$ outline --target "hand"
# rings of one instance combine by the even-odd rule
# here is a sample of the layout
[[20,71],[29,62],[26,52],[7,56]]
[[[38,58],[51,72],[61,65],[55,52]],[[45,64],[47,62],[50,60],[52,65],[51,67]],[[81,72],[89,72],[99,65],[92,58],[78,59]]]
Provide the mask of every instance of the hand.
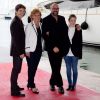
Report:
[[46,35],[49,36],[49,32],[46,32]]
[[79,32],[81,30],[81,26],[78,24],[77,23],[76,28]]
[[30,52],[28,52],[27,51],[26,56],[30,58]]
[[22,55],[21,53],[20,58],[23,59],[25,55],[23,53]]
[[58,53],[59,52],[59,48],[58,47],[54,47],[53,49],[54,53]]

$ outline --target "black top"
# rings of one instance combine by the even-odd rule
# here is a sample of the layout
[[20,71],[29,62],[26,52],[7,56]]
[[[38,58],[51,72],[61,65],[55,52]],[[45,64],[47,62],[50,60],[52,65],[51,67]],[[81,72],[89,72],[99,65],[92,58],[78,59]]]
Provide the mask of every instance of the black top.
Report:
[[42,52],[42,48],[41,37],[41,33],[42,35],[40,27],[38,28],[37,29],[37,43],[36,50],[34,51]]
[[[68,27],[65,21],[65,18],[62,16],[58,15],[58,19],[56,22],[56,20],[51,14],[49,15],[43,19],[42,28],[43,37],[45,41],[46,50],[49,52],[53,53],[53,49],[56,45],[60,50],[60,51],[58,55],[63,56],[68,53],[69,44],[68,41],[69,43],[68,32]],[[49,36],[46,35],[46,32],[49,32]]]
[[10,27],[11,35],[11,46],[10,55],[13,56],[18,56],[24,53],[25,53],[25,37],[24,26],[21,20],[22,19],[20,19],[16,16],[15,16],[11,23]]

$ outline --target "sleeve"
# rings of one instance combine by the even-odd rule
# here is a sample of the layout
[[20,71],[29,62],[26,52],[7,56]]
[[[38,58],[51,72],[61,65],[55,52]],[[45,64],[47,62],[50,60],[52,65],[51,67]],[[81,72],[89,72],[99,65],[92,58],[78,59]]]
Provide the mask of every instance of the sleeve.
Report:
[[68,26],[67,26],[65,18],[63,18],[63,23],[65,31],[68,31]]
[[70,45],[70,41],[68,35],[68,27],[66,23],[65,18],[63,18],[63,26],[64,34],[62,42],[63,40],[63,45],[62,43],[63,47],[62,50],[63,48],[63,54],[64,56],[68,53]]
[[79,59],[82,59],[82,51],[83,43],[82,30],[80,30],[79,33],[79,41],[80,39],[79,44],[79,52],[80,50],[79,55],[80,55]]
[[[24,44],[25,46],[24,41],[25,36],[24,32],[24,28],[21,28],[20,29],[20,25],[18,23],[14,22],[15,23],[12,23],[10,27],[11,31],[11,34],[13,42],[19,53],[20,56],[21,54],[25,53],[25,49]],[[21,30],[23,29],[23,31]]]
[[30,52],[30,44],[29,40],[30,34],[30,29],[29,24],[28,24],[25,29],[25,52]]
[[47,37],[46,32],[49,32],[48,25],[45,19],[43,19],[42,24],[42,36],[45,41],[49,40],[48,39],[48,35]]

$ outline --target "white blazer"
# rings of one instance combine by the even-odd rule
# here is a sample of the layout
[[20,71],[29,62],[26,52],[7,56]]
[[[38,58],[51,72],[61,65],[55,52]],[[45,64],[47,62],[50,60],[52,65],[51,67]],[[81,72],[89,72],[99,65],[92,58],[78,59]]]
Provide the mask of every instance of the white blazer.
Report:
[[[25,29],[25,52],[34,52],[36,48],[37,44],[37,30],[34,22],[30,22],[30,24],[29,22]],[[41,23],[39,23],[40,28],[41,30]],[[42,33],[42,30],[41,31]]]

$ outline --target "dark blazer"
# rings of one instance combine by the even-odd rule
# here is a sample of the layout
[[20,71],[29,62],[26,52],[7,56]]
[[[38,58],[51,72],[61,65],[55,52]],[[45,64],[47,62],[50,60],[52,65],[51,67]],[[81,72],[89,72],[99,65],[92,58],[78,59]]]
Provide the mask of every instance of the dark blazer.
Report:
[[70,46],[69,49],[71,46],[71,50],[74,55],[75,56],[79,58],[80,60],[82,57],[82,40],[83,42],[82,37],[82,30],[78,31],[76,28],[75,31],[74,35],[72,39],[72,45],[70,42]]
[[10,27],[11,35],[11,46],[10,55],[13,56],[18,56],[25,53],[25,38],[24,27],[22,21],[16,16],[15,16],[11,23]]
[[[54,17],[50,14],[51,15],[49,15],[43,19],[42,28],[42,33],[44,34],[42,34],[45,41],[45,46],[47,51],[53,53],[53,49],[56,45],[60,50],[60,53],[59,51],[58,55],[63,56],[68,52],[68,50],[69,46],[66,44],[70,44],[67,42],[69,42],[68,33],[68,27],[65,21],[65,18],[62,16],[58,15],[58,21],[56,21]],[[46,35],[46,32],[49,32],[49,36]]]

